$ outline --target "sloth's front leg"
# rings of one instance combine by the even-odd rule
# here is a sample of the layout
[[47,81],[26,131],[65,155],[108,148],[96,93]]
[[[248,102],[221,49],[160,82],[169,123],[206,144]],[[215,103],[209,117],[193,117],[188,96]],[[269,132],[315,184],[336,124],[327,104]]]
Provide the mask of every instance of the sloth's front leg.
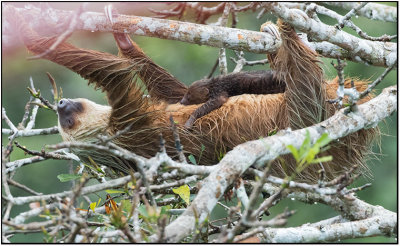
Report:
[[[166,101],[169,103],[177,103],[182,99],[188,88],[163,68],[152,61],[130,37],[128,34],[114,32],[113,34],[120,52],[120,56],[130,59],[136,70],[140,78],[146,85],[150,96]],[[117,11],[111,5],[105,6],[105,14],[109,22],[114,26],[115,24],[114,18],[118,15]]]

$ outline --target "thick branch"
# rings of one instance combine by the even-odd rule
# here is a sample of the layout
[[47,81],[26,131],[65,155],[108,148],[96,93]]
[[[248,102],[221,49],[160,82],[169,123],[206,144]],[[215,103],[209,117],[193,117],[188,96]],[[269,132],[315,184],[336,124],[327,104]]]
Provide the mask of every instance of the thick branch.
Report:
[[[145,17],[120,15],[114,19],[114,30],[103,13],[91,12],[83,12],[80,17],[80,21],[75,30],[79,30],[107,32],[113,32],[129,33],[141,36],[155,37],[165,39],[175,40],[202,45],[206,45],[214,47],[236,49],[257,53],[276,52],[279,43],[269,34],[233,28],[197,24],[186,22]],[[26,18],[32,18],[36,20],[28,22],[34,30],[39,30],[43,28],[53,30],[55,34],[61,32],[54,27],[58,24],[62,24],[73,12],[53,9],[48,9],[49,14],[43,16],[40,9],[32,6],[28,9],[24,8],[15,8]],[[5,23],[4,30],[11,34],[10,23]],[[7,18],[7,6],[4,11],[5,19]],[[42,16],[43,18],[38,20],[37,16]]]
[[331,139],[338,139],[361,129],[375,125],[382,120],[393,113],[397,108],[397,88],[393,86],[386,89],[377,97],[359,106],[359,110],[345,115],[343,109],[327,120],[313,126],[295,131],[283,131],[273,136],[260,140],[250,141],[246,143],[236,146],[232,151],[228,152],[211,174],[205,179],[195,199],[187,210],[178,218],[166,227],[166,234],[170,242],[178,242],[190,233],[195,227],[196,219],[194,214],[198,215],[198,223],[202,223],[205,220],[227,188],[232,182],[253,164],[259,165],[263,165],[269,161],[274,159],[280,155],[288,153],[287,145],[292,144],[295,148],[299,148],[305,137],[307,131],[309,132],[313,144],[324,133],[328,133]]
[[[266,33],[224,27],[205,25],[169,20],[146,17],[120,15],[114,19],[114,31],[111,25],[106,19],[103,13],[91,12],[84,12],[80,17],[81,23],[77,25],[76,30],[109,32],[113,31],[130,33],[141,36],[154,37],[222,48],[247,51],[255,53],[272,53],[276,51],[280,44],[280,40],[276,40],[270,35]],[[328,41],[332,43],[323,42],[322,44],[314,43],[318,52],[325,56],[333,58],[349,59],[358,62],[363,61],[376,66],[390,66],[397,57],[397,47],[395,43],[387,42],[375,42],[361,39],[314,20],[310,21],[290,10],[282,3],[283,10],[273,12],[301,30],[311,34],[316,41]],[[55,34],[60,34],[61,30],[56,27],[64,23],[73,12],[53,9],[47,9],[48,15],[41,14],[40,9],[32,6],[29,9],[21,8],[16,9],[27,18],[36,19],[28,23],[34,29],[39,31],[44,29]],[[7,45],[7,40],[11,40],[14,33],[11,29],[11,25],[6,21],[3,26],[3,35],[5,45]],[[4,8],[5,18],[7,21],[7,8]],[[41,15],[41,20],[36,17]],[[358,50],[356,53],[352,50]],[[293,19],[289,20],[289,16]],[[49,17],[54,16],[58,18]]]
[[320,242],[329,242],[352,238],[361,238],[375,236],[389,236],[395,232],[397,224],[396,218],[396,214],[387,210],[375,210],[376,215],[370,218],[364,220],[345,222],[322,226],[314,226],[304,225],[299,227],[283,228],[271,228],[265,229],[261,235],[265,238],[263,242],[272,243],[307,243],[311,242],[315,243]]
[[371,65],[382,66],[390,66],[397,61],[397,47],[396,43],[386,42],[377,42],[361,39],[336,28],[310,18],[303,12],[296,9],[290,9],[279,3],[268,3],[266,5],[272,13],[293,25],[295,27],[311,36],[313,40],[320,41],[327,41],[349,51],[354,57],[358,57],[362,60],[368,61]]

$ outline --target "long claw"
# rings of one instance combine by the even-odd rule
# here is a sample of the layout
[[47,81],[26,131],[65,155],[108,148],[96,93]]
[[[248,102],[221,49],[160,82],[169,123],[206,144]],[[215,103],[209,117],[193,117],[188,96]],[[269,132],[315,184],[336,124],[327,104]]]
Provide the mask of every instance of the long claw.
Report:
[[191,115],[187,121],[186,122],[184,126],[185,128],[189,130],[190,129],[191,129],[194,124],[194,123],[196,119]]
[[[124,33],[120,33],[114,32],[113,34],[119,48],[123,50],[127,50],[133,47],[132,41],[130,40],[129,35]],[[113,25],[115,24],[113,17],[114,15],[115,17],[118,13],[117,10],[115,10],[111,4],[104,6],[105,15],[108,21]]]
[[267,22],[263,24],[260,29],[261,32],[265,32],[275,37],[275,38],[280,40],[281,39],[279,31],[277,26],[271,22]]
[[108,21],[113,25],[114,25],[113,16],[113,14],[116,14],[116,11],[114,10],[112,5],[110,4],[111,5],[107,5],[104,7],[105,15]]
[[300,15],[306,20],[310,19],[309,18],[309,16],[303,11],[299,9],[292,9],[293,12],[295,12]]

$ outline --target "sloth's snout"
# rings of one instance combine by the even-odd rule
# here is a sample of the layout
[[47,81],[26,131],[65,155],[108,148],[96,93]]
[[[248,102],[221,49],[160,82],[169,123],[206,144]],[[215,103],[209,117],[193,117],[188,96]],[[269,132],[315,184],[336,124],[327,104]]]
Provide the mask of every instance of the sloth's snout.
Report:
[[83,108],[82,103],[79,102],[72,99],[62,99],[58,102],[57,106],[57,110],[59,114],[69,114],[83,111]]
[[83,108],[82,103],[69,99],[62,99],[58,102],[57,106],[57,110],[59,118],[60,125],[64,128],[68,128],[70,129],[74,127],[75,123],[75,118],[77,114],[83,112]]

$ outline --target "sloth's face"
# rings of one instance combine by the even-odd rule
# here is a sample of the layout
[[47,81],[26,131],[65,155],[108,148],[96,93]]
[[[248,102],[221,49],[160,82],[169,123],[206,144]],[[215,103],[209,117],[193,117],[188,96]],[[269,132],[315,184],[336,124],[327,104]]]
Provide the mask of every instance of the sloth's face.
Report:
[[58,102],[57,106],[59,130],[62,137],[65,141],[83,141],[88,138],[95,136],[93,135],[104,131],[107,127],[109,122],[112,107],[100,105],[86,99],[79,98],[77,99],[62,99]]
[[197,81],[192,84],[188,89],[188,90],[184,96],[180,103],[184,105],[188,105],[204,103],[209,99],[209,91],[206,85],[204,85],[203,81]]

